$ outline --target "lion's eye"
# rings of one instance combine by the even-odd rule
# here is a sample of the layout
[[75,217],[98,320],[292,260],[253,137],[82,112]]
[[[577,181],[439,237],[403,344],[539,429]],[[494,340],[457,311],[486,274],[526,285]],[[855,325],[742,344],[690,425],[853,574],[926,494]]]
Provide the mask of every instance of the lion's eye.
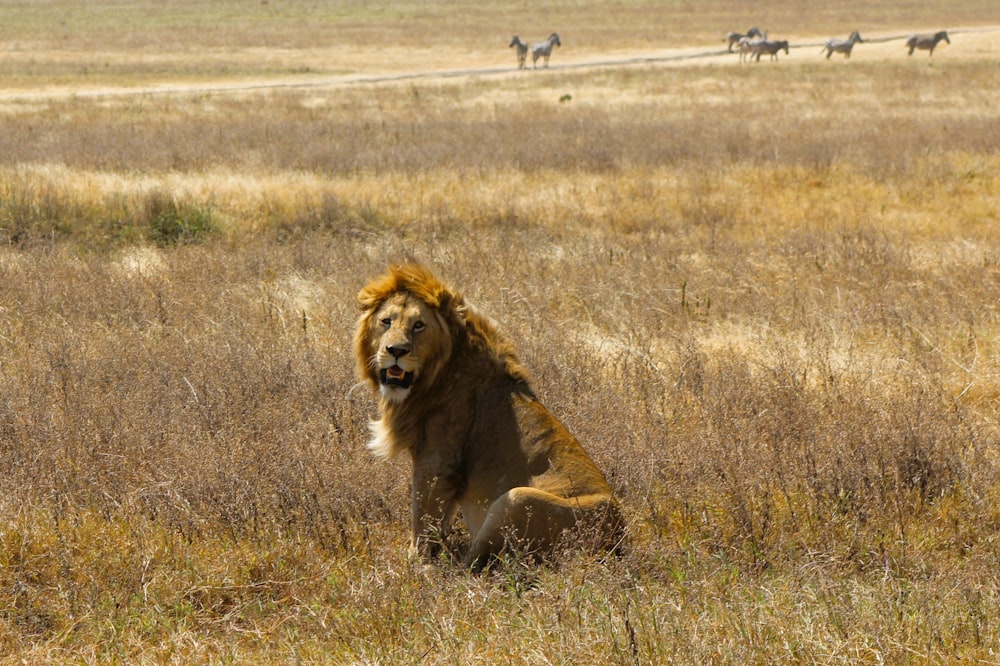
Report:
[[383,327],[388,328],[391,326],[392,322],[391,318],[386,317],[382,319],[380,323]]
[[413,331],[419,331],[424,330],[425,326],[424,322],[420,321],[418,321],[413,324]]

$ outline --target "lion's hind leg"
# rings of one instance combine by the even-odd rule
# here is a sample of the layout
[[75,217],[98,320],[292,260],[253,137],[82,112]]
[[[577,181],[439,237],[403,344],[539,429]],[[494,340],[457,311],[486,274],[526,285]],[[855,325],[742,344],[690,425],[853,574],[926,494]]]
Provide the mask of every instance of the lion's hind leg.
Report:
[[516,487],[501,496],[492,504],[480,529],[474,536],[466,561],[467,567],[477,572],[488,566],[491,560],[510,547],[534,554],[547,553],[555,547],[566,530],[585,525],[597,531],[601,548],[614,548],[620,528],[620,517],[611,497],[607,495],[595,495],[567,499],[532,487]]

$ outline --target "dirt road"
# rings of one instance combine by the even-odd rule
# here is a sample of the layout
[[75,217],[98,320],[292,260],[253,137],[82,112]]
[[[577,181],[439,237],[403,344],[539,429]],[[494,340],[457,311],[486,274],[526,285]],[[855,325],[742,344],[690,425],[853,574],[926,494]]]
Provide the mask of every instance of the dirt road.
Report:
[[[18,89],[0,90],[0,101],[7,103],[52,101],[73,98],[119,98],[133,96],[201,94],[230,94],[287,89],[319,89],[428,80],[525,76],[541,74],[546,70],[516,70],[513,55],[504,53],[505,59],[491,54],[481,56],[467,68],[439,69],[416,66],[411,70],[401,69],[393,72],[332,75],[302,74],[251,80],[221,79],[196,83],[167,81],[146,85],[113,87],[82,84],[30,90]],[[631,52],[575,54],[567,48],[555,54],[548,72],[658,65],[668,67],[685,67],[715,65],[742,66],[768,66],[768,62],[741,64],[736,54],[728,51],[723,45],[707,47],[694,47]],[[948,29],[953,43],[940,45],[933,57],[935,62],[977,59],[997,60],[1000,56],[1000,26],[976,26]],[[905,41],[914,32],[935,32],[933,28],[905,33],[865,35],[865,42],[855,48],[850,62],[881,60],[907,60]],[[826,39],[788,37],[791,53],[779,55],[779,63],[823,62],[821,50]],[[910,58],[914,60],[928,60],[926,52],[918,52]],[[834,55],[832,61],[842,61],[844,56]]]

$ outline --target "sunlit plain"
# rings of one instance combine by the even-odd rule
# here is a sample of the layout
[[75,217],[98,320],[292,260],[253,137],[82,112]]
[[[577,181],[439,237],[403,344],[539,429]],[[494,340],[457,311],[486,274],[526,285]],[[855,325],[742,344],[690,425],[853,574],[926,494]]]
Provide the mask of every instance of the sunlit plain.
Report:
[[[1000,647],[1000,581],[996,568],[1000,522],[1000,205],[997,28],[990,3],[957,2],[900,13],[899,3],[775,3],[757,16],[732,10],[732,3],[493,6],[460,15],[452,3],[111,3],[95,7],[58,1],[0,7],[0,647],[1,663],[915,663],[994,659]],[[543,398],[605,470],[628,515],[631,539],[624,556],[606,559],[570,552],[559,566],[533,567],[515,557],[488,575],[473,577],[446,562],[428,571],[406,561],[409,464],[374,460],[363,450],[374,399],[355,383],[350,348],[357,290],[390,261],[422,259],[499,322],[517,344]],[[775,61],[740,65],[721,37],[756,24],[795,47]],[[548,71],[517,72],[510,36],[539,40],[555,29],[563,36]],[[944,28],[952,37],[933,54],[905,55],[904,35]],[[822,57],[819,45],[856,29],[873,41],[856,45],[850,60]]]

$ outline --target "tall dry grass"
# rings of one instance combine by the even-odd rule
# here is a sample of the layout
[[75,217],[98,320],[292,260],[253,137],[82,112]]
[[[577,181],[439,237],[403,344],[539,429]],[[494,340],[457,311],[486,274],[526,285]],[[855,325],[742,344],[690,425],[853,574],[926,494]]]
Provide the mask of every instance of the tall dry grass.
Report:
[[129,171],[203,171],[220,167],[238,171],[303,170],[333,175],[458,169],[484,172],[509,169],[527,172],[568,168],[600,172],[632,166],[767,163],[814,167],[843,163],[876,175],[908,167],[915,159],[940,152],[993,152],[998,142],[993,101],[995,64],[988,61],[949,63],[946,72],[922,62],[870,63],[834,68],[823,62],[794,67],[704,68],[672,69],[638,67],[624,71],[571,72],[511,80],[473,80],[461,85],[427,82],[404,85],[375,85],[344,89],[187,97],[142,96],[98,101],[75,99],[16,107],[3,116],[5,131],[0,140],[0,165],[51,163],[87,170]]
[[[0,663],[917,663],[992,659],[1000,648],[997,562],[1000,380],[1000,259],[994,62],[972,59],[739,68],[630,67],[512,79],[456,81],[258,94],[18,101],[0,114],[0,555]],[[454,570],[416,571],[405,561],[408,465],[375,461],[363,451],[373,400],[355,385],[350,350],[355,295],[366,279],[405,254],[426,261],[503,324],[534,373],[539,393],[605,469],[629,516],[630,545],[623,557],[606,560],[569,552],[560,566],[535,568],[514,559],[492,575],[474,578]]]
[[[824,654],[848,661],[873,653],[899,662],[913,649],[929,656],[984,655],[996,645],[995,573],[997,392],[995,280],[976,280],[972,268],[996,276],[996,250],[966,246],[966,258],[913,259],[914,242],[869,228],[808,233],[792,246],[736,240],[719,231],[684,240],[646,232],[609,236],[582,227],[561,233],[540,226],[504,231],[498,226],[415,234],[406,230],[312,232],[290,241],[262,240],[80,255],[73,245],[40,246],[4,254],[3,374],[5,645],[12,657],[111,659],[408,661],[423,653],[432,661],[569,659],[620,662],[822,660]],[[619,561],[600,563],[577,557],[553,571],[510,568],[482,581],[445,571],[428,579],[405,568],[407,466],[376,463],[362,451],[371,400],[353,389],[349,351],[353,293],[400,245],[431,261],[506,325],[524,352],[544,398],[597,457],[630,512],[631,550]]]

